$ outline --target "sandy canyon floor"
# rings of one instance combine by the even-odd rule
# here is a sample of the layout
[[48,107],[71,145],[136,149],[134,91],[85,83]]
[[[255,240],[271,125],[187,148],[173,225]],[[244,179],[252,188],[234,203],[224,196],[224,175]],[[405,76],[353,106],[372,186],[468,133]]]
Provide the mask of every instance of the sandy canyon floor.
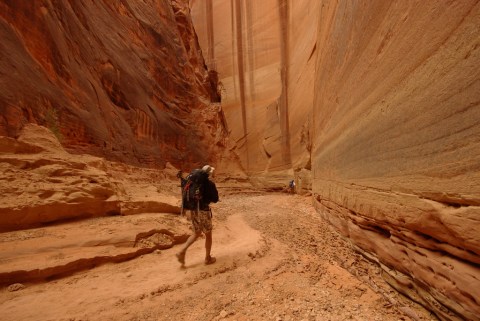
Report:
[[[212,253],[217,259],[216,264],[204,266],[204,238],[197,240],[187,253],[185,268],[181,268],[175,256],[181,244],[114,263],[93,260],[78,271],[44,281],[32,283],[26,282],[3,288],[0,293],[0,320],[277,320],[437,320],[432,314],[398,294],[383,281],[380,269],[357,253],[316,214],[309,197],[279,193],[230,193],[220,188],[221,201],[214,205],[214,241]],[[178,235],[189,233],[189,223],[186,217],[172,214],[146,213],[136,215],[95,218],[45,227],[1,234],[0,244],[4,249],[19,244],[49,244],[49,240],[72,240],[68,252],[65,245],[59,250],[53,245],[42,253],[25,254],[25,259],[50,263],[64,259],[69,256],[88,256],[88,249],[102,252],[105,258],[122,248],[121,235],[129,234],[138,240],[136,247],[156,241],[166,234],[157,234],[138,239],[139,231],[159,230],[170,231]]]

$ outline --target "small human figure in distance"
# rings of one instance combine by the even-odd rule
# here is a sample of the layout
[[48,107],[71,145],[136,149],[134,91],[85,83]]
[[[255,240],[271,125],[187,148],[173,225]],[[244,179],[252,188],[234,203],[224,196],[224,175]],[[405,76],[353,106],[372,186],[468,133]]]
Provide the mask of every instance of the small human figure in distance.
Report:
[[[212,176],[215,168],[209,165],[206,165],[201,169],[194,170],[187,178],[187,182],[189,180],[198,183],[200,196],[196,201],[196,206],[191,207],[184,203],[184,206],[190,210],[193,232],[189,237],[181,250],[176,255],[179,262],[184,266],[187,249],[191,246],[202,233],[205,235],[205,264],[212,264],[216,262],[216,257],[211,256],[212,240],[212,211],[209,205],[211,202],[215,203],[219,201],[218,192],[215,183],[208,178]],[[185,188],[194,188],[188,186]]]
[[295,182],[296,181],[292,180],[289,182],[288,189],[289,193],[293,193],[291,194],[295,193]]

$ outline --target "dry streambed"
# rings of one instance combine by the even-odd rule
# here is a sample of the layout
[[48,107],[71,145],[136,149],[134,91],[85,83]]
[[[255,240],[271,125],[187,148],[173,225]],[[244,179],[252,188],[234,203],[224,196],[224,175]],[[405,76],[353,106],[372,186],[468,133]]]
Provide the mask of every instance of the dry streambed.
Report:
[[[342,239],[321,220],[312,207],[309,198],[278,193],[253,195],[249,194],[226,195],[214,208],[214,243],[213,252],[218,262],[211,266],[203,265],[204,247],[203,238],[196,242],[187,253],[186,269],[181,269],[174,255],[190,230],[186,218],[171,214],[150,213],[89,219],[40,228],[1,234],[2,275],[18,271],[37,276],[35,283],[18,279],[15,286],[4,287],[0,294],[0,319],[22,320],[290,320],[435,320],[428,312],[394,292],[382,279],[380,269],[352,250],[348,242]],[[46,280],[40,277],[42,273],[55,271]]]

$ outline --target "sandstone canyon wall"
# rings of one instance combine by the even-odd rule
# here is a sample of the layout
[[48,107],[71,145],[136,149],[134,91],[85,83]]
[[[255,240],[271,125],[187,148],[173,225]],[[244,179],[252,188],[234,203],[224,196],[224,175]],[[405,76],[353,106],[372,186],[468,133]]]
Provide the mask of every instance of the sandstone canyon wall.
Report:
[[312,169],[314,201],[319,213],[351,241],[355,247],[383,267],[386,277],[393,286],[426,306],[444,320],[479,320],[480,312],[480,61],[480,4],[476,1],[293,1],[191,0],[192,17],[207,64],[213,70],[217,70],[224,111],[230,133],[241,153],[242,164],[252,176],[265,178],[263,184],[278,184],[294,171],[307,181]]
[[[55,133],[67,150],[90,153],[125,162],[163,167],[167,162],[184,169],[205,162],[221,163],[220,172],[234,166],[234,157],[224,152],[228,133],[234,141],[243,167],[260,185],[282,185],[295,175],[300,186],[312,191],[318,212],[344,235],[360,251],[382,266],[385,278],[399,290],[428,307],[444,320],[480,320],[480,5],[477,0],[447,1],[375,1],[261,0],[190,0],[192,18],[198,34],[198,43],[190,19],[187,1],[21,1],[5,0],[0,3],[0,135],[17,138],[2,139],[2,153],[20,152],[22,161],[3,155],[4,168],[28,166],[33,171],[24,182],[37,175],[40,150],[23,156],[25,125],[30,122],[45,126]],[[92,170],[93,180],[82,191],[80,200],[91,199],[106,206],[97,215],[122,212],[122,202],[112,199],[114,185],[101,171]],[[81,168],[74,175],[85,176],[83,169],[101,162],[89,159],[85,164],[66,155],[67,162],[55,156],[47,163],[49,172],[61,174],[65,163]],[[38,211],[25,216],[28,224],[34,223]],[[70,179],[62,179],[60,184],[70,185]],[[1,186],[2,191],[10,191],[10,186]],[[77,202],[76,195],[66,201]],[[10,173],[8,178],[14,180],[17,175]],[[86,204],[82,211],[92,212]]]
[[248,1],[220,0],[191,0],[192,18],[206,62],[210,69],[218,72],[219,90],[222,96],[222,106],[226,117],[231,140],[235,142],[244,168],[251,175],[251,179],[263,185],[285,185],[294,174],[293,169],[299,178],[296,183],[309,189],[309,183],[313,94],[317,27],[320,2],[315,0],[296,1],[276,0]]
[[29,1],[6,0],[0,2],[0,132],[4,136],[17,137],[26,123],[35,123],[50,128],[60,139],[65,148],[73,152],[84,152],[144,166],[164,167],[167,161],[177,167],[187,169],[206,162],[217,163],[222,156],[226,138],[225,125],[220,106],[212,102],[218,101],[215,78],[209,76],[191,22],[187,1],[49,1],[45,0]]
[[366,254],[380,263],[392,285],[424,304],[445,320],[480,320],[480,66],[480,3],[476,1],[371,1],[337,2],[323,3],[320,11],[317,48],[318,52],[315,85],[314,120],[314,147],[312,151],[313,186],[318,211]]

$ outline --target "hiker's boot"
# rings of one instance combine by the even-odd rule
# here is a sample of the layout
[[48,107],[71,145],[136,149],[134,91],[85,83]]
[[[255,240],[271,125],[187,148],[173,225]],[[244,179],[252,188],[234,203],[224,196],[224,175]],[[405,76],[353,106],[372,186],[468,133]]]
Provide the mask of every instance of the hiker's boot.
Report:
[[176,254],[177,259],[182,265],[183,267],[185,264],[185,252],[180,252]]
[[205,264],[208,265],[212,264],[216,262],[216,258],[211,256],[207,257],[205,260]]

